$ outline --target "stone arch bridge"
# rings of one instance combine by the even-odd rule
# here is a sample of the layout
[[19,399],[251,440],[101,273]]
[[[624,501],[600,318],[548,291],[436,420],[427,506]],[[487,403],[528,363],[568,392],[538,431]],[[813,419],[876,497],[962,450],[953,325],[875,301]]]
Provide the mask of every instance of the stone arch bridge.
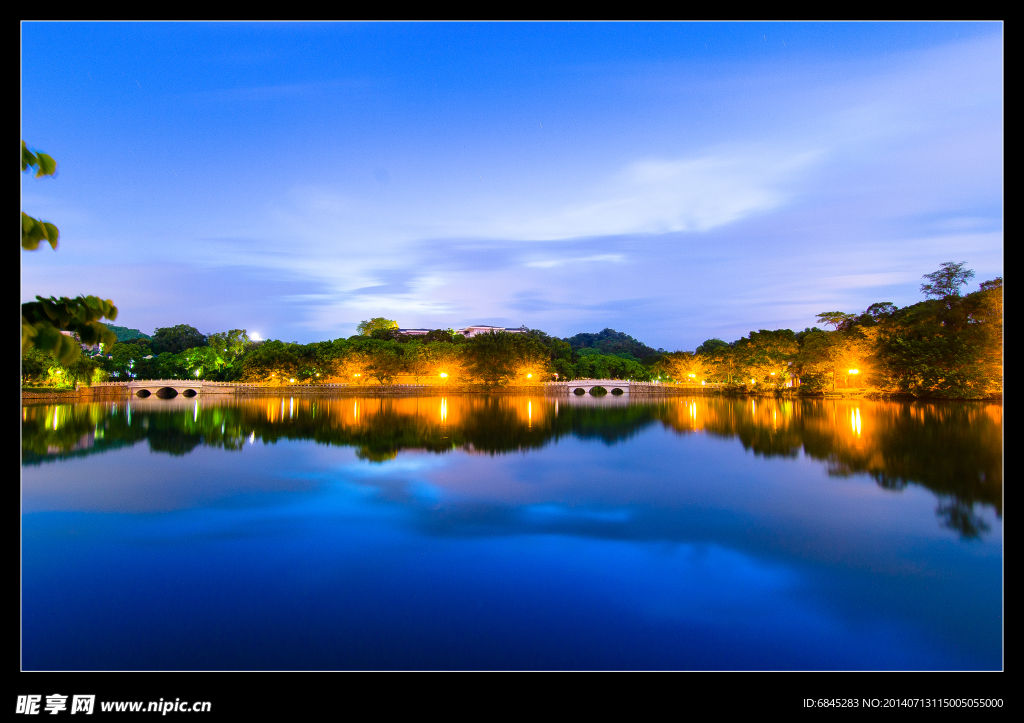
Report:
[[234,385],[198,380],[133,380],[119,385],[125,387],[131,396],[146,397],[153,395],[163,398],[174,397],[180,395],[188,397],[192,397],[202,393],[221,393],[234,391]]
[[581,379],[571,381],[550,383],[548,387],[566,394],[592,393],[593,390],[599,387],[614,395],[629,394],[631,382],[627,380],[595,379]]

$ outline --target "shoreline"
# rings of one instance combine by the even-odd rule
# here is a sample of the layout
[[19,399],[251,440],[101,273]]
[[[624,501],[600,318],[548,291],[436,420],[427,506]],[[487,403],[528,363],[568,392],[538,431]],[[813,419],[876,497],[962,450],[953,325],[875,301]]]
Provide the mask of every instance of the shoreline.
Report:
[[[243,397],[288,395],[341,396],[436,396],[450,394],[524,395],[559,397],[574,396],[634,396],[644,398],[687,395],[711,395],[765,397],[816,400],[843,399],[867,399],[873,401],[973,401],[1002,402],[1002,394],[994,394],[981,397],[958,399],[865,389],[802,393],[795,391],[747,391],[739,389],[711,389],[700,387],[679,387],[664,385],[637,386],[626,395],[575,395],[564,387],[556,389],[539,385],[520,385],[500,387],[488,387],[482,384],[470,384],[446,386],[430,385],[388,385],[366,386],[298,385],[266,386],[226,384],[215,392],[211,390],[202,395]],[[131,398],[126,387],[119,385],[107,385],[73,390],[60,390],[22,389],[21,401],[64,401],[73,402],[126,399]]]

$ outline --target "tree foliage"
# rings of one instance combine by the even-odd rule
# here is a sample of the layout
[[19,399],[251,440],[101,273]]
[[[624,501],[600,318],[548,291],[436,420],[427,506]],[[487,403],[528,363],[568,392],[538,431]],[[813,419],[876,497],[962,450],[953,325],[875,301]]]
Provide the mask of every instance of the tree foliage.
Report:
[[176,354],[196,347],[207,346],[209,341],[206,336],[190,325],[181,324],[173,327],[155,329],[151,342],[152,349],[157,353],[167,353]]
[[[51,223],[34,218],[22,212],[21,216],[22,226],[22,248],[26,250],[36,250],[43,241],[48,242],[54,251],[58,248],[59,232],[56,226]],[[53,158],[44,153],[30,151],[22,139],[21,145],[22,151],[21,171],[35,170],[35,178],[56,175],[56,163]]]
[[[705,357],[698,353],[685,351],[678,351],[663,355],[658,367],[670,378],[679,383],[700,383],[708,378],[708,369],[705,361]],[[729,346],[723,342],[724,347]]]
[[397,321],[388,319],[381,317],[375,317],[368,320],[363,320],[357,327],[357,334],[364,336],[371,336],[372,332],[376,330],[398,330],[398,325]]
[[467,341],[465,354],[468,368],[471,374],[488,385],[506,385],[515,380],[525,381],[529,378],[536,379],[541,375],[546,376],[549,358],[548,352],[539,341],[524,334],[492,331],[484,334],[480,334]]
[[118,342],[123,342],[137,339],[148,340],[152,338],[148,335],[143,333],[137,329],[130,329],[130,328],[106,324],[106,328],[115,333]]
[[975,274],[973,270],[966,269],[966,261],[957,263],[951,262],[942,263],[940,269],[930,274],[923,275],[930,283],[922,284],[920,288],[926,297],[944,299],[960,296],[960,287],[967,284]]
[[[34,348],[50,352],[61,364],[72,365],[80,354],[80,346],[74,339],[59,332],[70,331],[84,344],[91,345],[101,343],[111,346],[116,342],[116,335],[100,323],[100,319],[116,320],[117,310],[112,301],[89,296],[46,298],[37,295],[36,300],[22,305],[22,354]],[[41,242],[46,241],[56,251],[60,233],[54,224],[36,219],[22,212],[22,249],[37,250]],[[22,140],[21,171],[35,170],[35,178],[56,175],[56,162],[47,154],[29,150]]]
[[664,352],[652,348],[628,335],[610,328],[606,328],[597,333],[581,333],[566,339],[573,351],[577,351],[584,348],[593,348],[604,354],[620,356],[624,355],[639,360]]
[[62,364],[71,364],[80,355],[80,346],[74,338],[60,333],[62,331],[71,331],[82,343],[90,346],[100,343],[111,347],[117,340],[116,335],[98,320],[103,318],[116,319],[117,309],[110,300],[104,300],[91,296],[80,296],[73,299],[65,297],[44,299],[38,295],[35,302],[29,302],[22,305],[22,352],[35,347],[48,351]]

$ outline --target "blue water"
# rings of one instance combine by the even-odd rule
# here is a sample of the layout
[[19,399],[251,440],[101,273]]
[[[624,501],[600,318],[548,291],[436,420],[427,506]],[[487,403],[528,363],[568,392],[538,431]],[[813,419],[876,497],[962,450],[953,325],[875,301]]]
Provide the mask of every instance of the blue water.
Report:
[[456,449],[441,453],[405,448],[383,463],[360,459],[354,448],[299,439],[244,443],[238,452],[201,444],[182,456],[154,452],[145,443],[23,466],[23,669],[201,670],[424,669],[955,669],[999,669],[1002,665],[1002,522],[991,506],[974,507],[987,531],[976,537],[959,536],[936,516],[941,498],[922,484],[886,490],[867,474],[829,475],[826,463],[799,450],[792,456],[764,456],[744,447],[739,438],[646,423],[614,443],[582,434],[561,435],[536,448],[494,455]]

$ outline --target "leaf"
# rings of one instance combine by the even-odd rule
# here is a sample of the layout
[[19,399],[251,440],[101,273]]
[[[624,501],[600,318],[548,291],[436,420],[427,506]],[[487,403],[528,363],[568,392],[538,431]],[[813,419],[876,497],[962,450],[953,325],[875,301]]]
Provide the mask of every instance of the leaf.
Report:
[[38,225],[33,218],[22,212],[22,247],[26,250],[36,250],[41,240]]
[[21,170],[24,172],[30,167],[36,167],[38,164],[36,157],[27,147],[27,146],[23,140],[21,141],[22,153],[22,166]]
[[36,175],[37,178],[47,175],[55,175],[56,171],[56,162],[49,154],[40,153],[36,155],[38,168]]
[[55,251],[58,245],[59,231],[56,226],[50,223],[40,221],[22,212],[22,247],[27,250],[36,250],[40,242],[46,240]]
[[41,222],[41,225],[46,229],[46,235],[45,237],[51,246],[53,250],[57,250],[59,235],[59,231],[54,224],[47,222]]

